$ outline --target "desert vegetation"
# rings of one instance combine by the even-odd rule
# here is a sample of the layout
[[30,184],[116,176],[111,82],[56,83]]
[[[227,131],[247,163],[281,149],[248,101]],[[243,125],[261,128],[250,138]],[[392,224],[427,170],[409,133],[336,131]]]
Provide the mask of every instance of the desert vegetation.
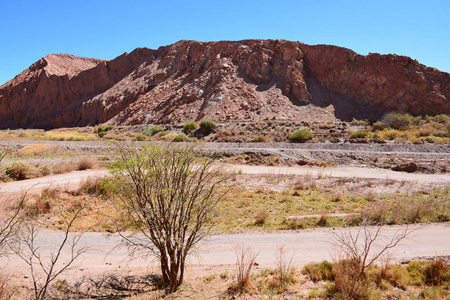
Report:
[[143,141],[150,140],[167,140],[163,137],[168,134],[176,135],[180,133],[184,133],[191,138],[207,141],[230,142],[319,142],[323,141],[340,142],[348,140],[352,142],[379,143],[407,143],[422,144],[426,143],[443,144],[449,144],[450,134],[450,117],[444,114],[435,116],[415,117],[409,114],[400,112],[390,112],[379,119],[355,120],[348,122],[305,122],[285,120],[269,120],[259,121],[219,123],[213,120],[205,119],[199,122],[191,121],[181,124],[165,124],[127,126],[99,125],[94,127],[57,129],[48,131],[38,130],[6,130],[0,131],[0,138],[6,140],[53,140],[60,141],[131,140]]
[[450,144],[450,116],[443,114],[434,116],[418,117],[414,117],[408,113],[396,112],[390,112],[385,115],[378,121],[374,122],[373,120],[359,121],[355,121],[355,122],[365,126],[371,132],[367,132],[363,137],[361,132],[359,133],[355,132],[351,134],[351,137],[356,138],[360,137],[375,141],[386,141],[407,142],[418,144],[428,143],[445,144]]
[[200,131],[202,134],[207,135],[211,134],[216,127],[217,126],[215,121],[207,119],[205,119],[201,121],[199,125]]
[[120,160],[112,166],[113,176],[108,186],[119,199],[121,207],[128,213],[131,227],[138,231],[145,237],[134,235],[122,235],[127,242],[132,251],[142,250],[153,253],[159,259],[164,286],[168,293],[174,293],[183,282],[186,259],[193,246],[206,237],[213,224],[212,213],[216,205],[226,192],[218,189],[226,177],[218,169],[212,167],[212,160],[206,160],[197,154],[193,146],[183,147],[172,146],[164,147],[154,145],[138,148],[123,146],[119,147]]
[[294,131],[289,137],[289,140],[293,142],[304,142],[313,138],[313,134],[310,131],[306,130],[296,130],[298,131]]
[[195,121],[187,121],[183,126],[183,132],[187,135],[188,135],[196,130],[199,126]]
[[[136,143],[134,148],[123,148],[116,154],[108,154],[107,162],[118,160],[114,165],[114,177],[84,179],[78,186],[51,186],[30,195],[23,206],[28,218],[37,222],[26,235],[22,232],[21,250],[16,252],[30,262],[29,253],[37,252],[26,243],[36,230],[44,228],[60,231],[70,236],[69,231],[80,233],[84,231],[121,232],[126,229],[145,236],[148,240],[136,239],[135,235],[123,234],[134,255],[150,253],[160,259],[161,271],[125,275],[107,274],[81,279],[76,282],[59,277],[59,268],[53,268],[50,275],[40,276],[48,271],[55,257],[40,255],[48,264],[42,263],[42,272],[28,275],[36,300],[47,296],[86,299],[119,295],[123,297],[159,297],[170,293],[182,298],[190,294],[200,297],[207,296],[198,290],[210,290],[225,297],[273,298],[300,295],[311,298],[362,299],[382,299],[386,297],[415,297],[419,299],[444,299],[449,288],[448,277],[448,261],[444,259],[412,262],[404,265],[380,262],[381,257],[367,264],[345,255],[333,261],[309,265],[302,270],[300,266],[293,265],[291,254],[287,255],[281,247],[274,255],[278,264],[273,269],[258,268],[257,251],[244,248],[238,254],[236,269],[227,268],[195,278],[185,268],[185,259],[198,241],[211,231],[216,232],[258,230],[298,230],[306,228],[341,228],[361,226],[367,223],[394,225],[450,221],[450,188],[444,184],[431,185],[387,179],[332,178],[322,173],[302,176],[281,174],[251,175],[238,172],[227,175],[213,168],[214,159],[229,163],[276,165],[334,166],[334,162],[307,160],[292,161],[273,155],[259,156],[249,152],[229,157],[221,155],[202,156],[191,148],[181,161],[189,161],[190,166],[208,166],[195,169],[201,174],[189,173],[187,166],[177,169],[175,160],[180,150],[186,149],[184,143],[173,143],[167,148],[153,145],[140,148],[140,143]],[[36,143],[19,148],[3,148],[0,154],[1,180],[5,182],[92,168],[104,163],[96,158],[57,146]],[[144,134],[142,130],[129,134],[118,127],[110,128],[102,139],[122,136],[126,139],[137,139],[141,135],[143,141],[189,141],[206,138],[194,125],[188,134],[181,128],[161,127],[153,134]],[[377,138],[378,133],[393,130],[407,132],[431,122],[446,124],[446,117],[433,117],[426,119],[415,118],[407,127],[375,129],[366,124],[347,138],[369,142]],[[250,142],[268,142],[273,138],[268,134],[246,136]],[[193,207],[192,214],[177,214],[177,207]],[[316,129],[310,138],[302,141],[315,142],[320,135]],[[58,160],[57,164],[37,163],[38,159]],[[154,244],[161,240],[164,247],[149,248],[149,241]],[[215,171],[216,179],[208,178],[208,167]],[[165,227],[157,224],[183,224],[187,226]],[[68,239],[62,246],[72,248],[72,240]],[[369,161],[380,163],[385,158],[375,157]],[[9,295],[12,289],[5,284],[5,295]],[[292,130],[285,129],[282,134],[287,138]],[[220,134],[216,127],[208,137]],[[171,239],[161,238],[170,232]],[[194,195],[202,195],[197,203]],[[158,207],[165,208],[166,212],[158,211]],[[68,223],[76,214],[76,220]],[[195,191],[203,186],[204,191]],[[168,244],[177,246],[168,249]]]

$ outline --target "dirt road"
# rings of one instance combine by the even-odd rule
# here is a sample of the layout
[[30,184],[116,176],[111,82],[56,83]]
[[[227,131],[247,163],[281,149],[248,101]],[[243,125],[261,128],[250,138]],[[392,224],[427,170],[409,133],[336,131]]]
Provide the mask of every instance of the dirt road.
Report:
[[[223,164],[223,167],[228,171],[249,174],[290,175],[288,174],[302,175],[339,177],[360,178],[387,179],[401,181],[415,181],[423,183],[438,183],[443,184],[450,183],[450,175],[446,174],[421,174],[398,172],[382,169],[355,167],[337,167],[333,168],[313,167],[303,167],[299,166],[293,167],[278,167],[241,165]],[[92,176],[103,176],[109,173],[107,170],[87,170],[85,171],[77,171],[65,174],[48,176],[39,178],[0,184],[0,193],[5,194],[23,191],[33,188],[33,189],[42,188],[51,185],[75,185],[85,178]]]
[[390,179],[398,181],[415,181],[425,183],[450,183],[450,174],[422,174],[399,172],[385,169],[358,167],[302,167],[298,166],[292,167],[285,167],[275,166],[276,167],[265,166],[238,165],[228,164],[224,165],[226,170],[242,173],[251,174],[291,175],[308,175],[316,177],[319,176],[358,178],[386,179]]
[[[293,255],[292,265],[298,267],[310,262],[318,262],[325,259],[330,260],[336,252],[332,244],[333,238],[333,232],[338,232],[343,229],[322,228],[293,231],[259,232],[225,233],[212,236],[200,244],[196,252],[189,258],[189,267],[194,268],[199,267],[204,268],[221,266],[223,268],[233,269],[236,260],[235,249],[237,245],[250,246],[258,256],[256,261],[260,268],[271,268],[276,266],[276,254],[279,247],[284,245],[287,259]],[[81,246],[90,246],[91,250],[83,255],[77,266],[78,272],[88,272],[92,274],[120,268],[128,268],[157,267],[155,260],[141,258],[129,261],[126,247],[113,248],[121,242],[119,234],[107,234],[95,232],[84,233],[80,243]],[[450,255],[450,226],[443,224],[427,224],[409,226],[410,234],[396,248],[390,251],[396,262],[407,261],[413,258],[421,256]],[[55,243],[62,238],[62,233],[48,230],[42,230],[35,243],[48,253],[55,247]],[[404,226],[386,226],[383,230],[378,245],[382,245],[395,234],[405,228]],[[11,258],[7,267],[17,271],[15,275],[26,274],[27,270],[22,262],[15,258]],[[64,251],[62,262],[68,258],[69,251]],[[356,232],[357,228],[351,228],[352,232]]]
[[99,170],[94,170],[76,171],[68,173],[48,176],[37,178],[0,184],[0,193],[5,194],[26,191],[30,189],[39,189],[44,188],[48,186],[64,185],[68,187],[75,186],[83,180],[89,177],[94,176],[103,176],[108,174],[108,170],[98,169]]

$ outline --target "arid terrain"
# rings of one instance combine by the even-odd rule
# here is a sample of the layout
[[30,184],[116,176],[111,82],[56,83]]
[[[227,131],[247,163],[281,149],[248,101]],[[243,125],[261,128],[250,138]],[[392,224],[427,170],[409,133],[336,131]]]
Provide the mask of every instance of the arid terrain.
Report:
[[[325,294],[322,283],[316,283],[300,271],[307,265],[325,260],[332,261],[339,252],[334,245],[334,232],[357,215],[381,205],[406,206],[414,214],[414,207],[422,202],[434,209],[429,212],[420,207],[421,222],[437,222],[430,216],[437,213],[447,216],[442,223],[386,226],[383,232],[383,238],[378,241],[381,245],[389,236],[407,228],[412,233],[390,252],[390,264],[407,264],[413,261],[427,261],[437,256],[450,257],[448,239],[441,239],[449,234],[448,220],[450,196],[448,192],[450,178],[447,172],[401,172],[370,166],[364,159],[377,155],[381,159],[395,156],[416,161],[441,161],[449,163],[448,145],[378,144],[299,144],[261,143],[255,144],[207,143],[199,146],[204,152],[219,151],[227,155],[218,156],[218,164],[233,174],[230,183],[234,188],[223,204],[230,210],[221,216],[211,238],[200,245],[188,262],[186,283],[174,298],[250,298],[273,297],[290,298],[303,297],[322,298]],[[159,298],[161,292],[152,292],[150,274],[155,277],[158,273],[157,263],[151,258],[131,259],[125,246],[115,247],[121,244],[121,238],[108,224],[108,202],[93,200],[98,196],[80,191],[96,177],[102,178],[109,172],[100,166],[116,159],[113,145],[101,141],[73,142],[39,141],[41,145],[65,151],[44,155],[22,155],[12,154],[4,160],[7,165],[19,160],[33,164],[69,164],[87,157],[97,162],[93,169],[0,184],[3,201],[26,190],[31,198],[40,199],[45,194],[51,206],[58,210],[61,205],[69,207],[81,199],[92,202],[97,213],[92,218],[106,221],[100,227],[89,219],[82,219],[79,230],[86,231],[79,244],[91,247],[73,269],[64,273],[51,291],[52,297],[95,298],[101,295],[107,297],[131,297],[135,299]],[[235,279],[236,250],[244,244],[258,254],[253,272],[254,284],[264,285],[267,270],[277,270],[279,262],[277,251],[284,246],[284,259],[289,259],[297,279],[282,293],[256,288],[247,293],[233,292],[229,290]],[[57,211],[52,208],[41,216],[46,228],[35,241],[44,251],[41,255],[48,255],[52,245],[61,240]],[[30,292],[27,265],[11,256],[3,262],[4,270],[21,270],[11,273],[10,283],[23,288],[18,289],[14,299],[20,299]],[[20,149],[36,145],[36,141],[5,141],[0,143],[2,147]],[[263,160],[268,157],[276,157],[284,162],[269,167]],[[403,297],[409,293],[420,293],[409,287],[404,291],[397,291],[396,295]],[[256,223],[262,210],[266,215],[262,224]],[[314,164],[300,166],[297,161],[316,161]],[[71,256],[67,248],[62,255],[62,262]],[[245,205],[249,212],[238,213]],[[231,210],[228,205],[235,205],[237,210]],[[334,162],[320,165],[318,161]],[[249,162],[243,155],[253,157]],[[145,142],[133,142],[137,145]]]
[[[86,58],[65,54],[49,54],[0,87],[0,299],[29,299],[37,290],[46,293],[45,299],[287,299],[449,299],[450,288],[450,75],[404,56],[375,54],[361,55],[342,47],[276,40],[201,42],[184,40],[155,50],[140,48],[111,60]],[[207,219],[211,235],[197,243],[187,261],[183,284],[170,296],[163,264],[150,250],[157,244],[168,246],[175,233],[203,221]],[[149,207],[160,207],[164,212],[159,218],[181,211],[180,215],[169,221],[152,220],[147,207],[126,206],[136,199],[170,199],[170,206],[186,196],[181,188],[199,180],[196,186],[212,188],[206,195],[222,195],[206,206],[190,205],[191,210],[165,209],[167,202]],[[149,237],[138,231],[146,224],[163,229],[162,238],[137,244],[147,251],[132,251],[135,238]],[[174,172],[179,153],[191,164],[188,171]],[[203,177],[201,170],[205,163],[215,172],[213,177]],[[200,213],[197,220],[181,223],[190,214]],[[144,213],[145,217],[136,221],[135,214]],[[122,194],[136,185],[136,191]]]

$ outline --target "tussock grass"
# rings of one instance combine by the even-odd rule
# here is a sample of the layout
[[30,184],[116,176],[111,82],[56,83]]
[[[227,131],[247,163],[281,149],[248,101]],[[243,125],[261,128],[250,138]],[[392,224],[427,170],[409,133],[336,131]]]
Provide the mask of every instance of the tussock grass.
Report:
[[79,170],[84,170],[93,169],[96,165],[96,161],[93,159],[88,157],[84,157],[86,158],[83,158],[78,161],[77,168]]
[[302,269],[302,273],[308,276],[311,281],[316,282],[329,282],[326,286],[328,297],[335,299],[385,299],[397,291],[403,291],[397,296],[409,297],[415,299],[446,299],[450,288],[450,270],[448,262],[441,258],[431,261],[415,261],[411,262],[406,265],[392,264],[387,264],[380,266],[375,265],[369,268],[366,276],[361,276],[359,268],[359,263],[355,263],[350,260],[339,260],[333,264],[326,261],[319,263],[312,263],[307,265]]

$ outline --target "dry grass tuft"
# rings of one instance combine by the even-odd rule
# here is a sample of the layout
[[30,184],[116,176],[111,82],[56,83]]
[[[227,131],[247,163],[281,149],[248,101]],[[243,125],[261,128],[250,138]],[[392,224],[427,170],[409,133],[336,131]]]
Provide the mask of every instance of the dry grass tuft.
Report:
[[83,170],[92,169],[95,167],[96,163],[96,162],[94,159],[90,158],[83,158],[78,162],[77,169],[79,170]]
[[20,155],[29,156],[37,156],[56,155],[62,155],[67,153],[67,149],[63,147],[58,146],[54,147],[46,145],[40,144],[32,144],[34,145],[29,145],[24,147],[18,152]]
[[369,291],[370,286],[369,283],[361,272],[360,265],[359,261],[348,259],[343,259],[334,264],[334,283],[330,291],[334,295],[335,299],[348,299],[361,300],[369,298],[370,290]]
[[320,263],[313,263],[305,265],[302,271],[303,274],[308,275],[313,282],[316,282],[326,280],[334,280],[333,264],[327,261],[323,261]]
[[107,189],[105,189],[105,178],[103,177],[89,177],[85,179],[84,179],[80,182],[80,186],[78,190],[79,195],[80,194],[86,194],[98,196],[107,194]]
[[449,265],[442,259],[438,259],[438,260],[431,262],[425,269],[425,275],[426,283],[431,285],[438,286],[442,285],[443,281],[446,276],[448,281],[450,278],[449,269]]
[[254,224],[257,225],[262,225],[266,223],[268,215],[265,209],[260,209],[255,216],[255,219]]
[[49,198],[41,197],[35,197],[32,199],[26,205],[26,207],[28,214],[33,215],[41,215],[49,213],[52,207],[52,206],[51,202]]
[[250,247],[246,247],[243,245],[240,246],[235,249],[237,261],[236,262],[236,281],[230,286],[229,291],[233,292],[242,291],[247,291],[254,287],[250,279],[250,276],[253,265],[254,266],[257,255],[252,251]]
[[53,174],[61,174],[70,172],[74,171],[78,169],[78,164],[74,163],[59,163],[54,165],[53,166]]
[[36,168],[29,164],[18,162],[20,163],[15,163],[5,169],[5,175],[14,180],[24,180],[33,178],[37,177],[38,173],[38,171]]

